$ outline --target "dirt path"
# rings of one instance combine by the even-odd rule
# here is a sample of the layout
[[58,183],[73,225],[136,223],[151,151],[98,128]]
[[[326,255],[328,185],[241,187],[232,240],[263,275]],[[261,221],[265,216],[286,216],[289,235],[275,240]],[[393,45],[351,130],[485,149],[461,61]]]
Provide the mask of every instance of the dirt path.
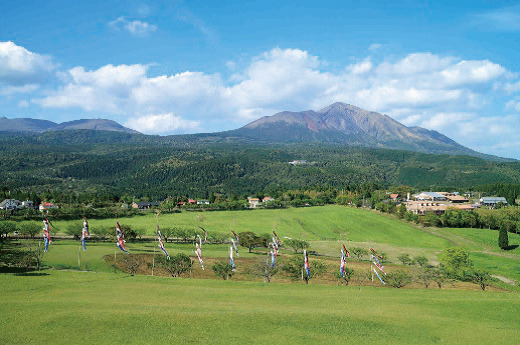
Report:
[[516,286],[516,281],[502,276],[495,275],[491,275],[491,277],[496,278],[505,283],[509,285]]

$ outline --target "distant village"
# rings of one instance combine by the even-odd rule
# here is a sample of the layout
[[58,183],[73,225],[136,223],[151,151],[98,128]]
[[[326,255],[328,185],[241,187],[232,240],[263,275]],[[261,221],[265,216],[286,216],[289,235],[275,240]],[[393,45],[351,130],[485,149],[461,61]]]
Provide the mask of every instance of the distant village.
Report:
[[[466,194],[463,196],[456,192],[420,192],[422,193],[412,195],[408,192],[405,196],[397,194],[389,194],[389,199],[398,205],[405,204],[406,210],[418,215],[424,215],[428,213],[441,214],[445,213],[448,208],[469,211],[482,207],[493,208],[497,208],[501,206],[509,206],[505,197],[482,197],[476,202],[470,202],[472,194]],[[5,199],[0,204],[0,210],[11,210],[36,209],[42,211],[59,208],[52,202],[43,202],[38,205],[34,205],[33,201],[28,200],[22,201],[14,199]],[[245,206],[252,209],[265,207],[276,200],[270,196],[265,196],[261,198],[249,196]],[[122,204],[122,208],[131,208],[139,210],[146,210],[161,206],[159,202],[134,202],[130,204]],[[186,202],[182,201],[176,204],[177,207],[211,205],[210,201],[206,199],[193,199],[189,198]]]
[[409,192],[404,199],[397,194],[391,194],[390,197],[392,200],[406,205],[406,209],[414,214],[420,215],[424,215],[428,213],[441,214],[445,213],[448,208],[470,211],[482,207],[496,208],[500,206],[507,206],[508,204],[506,198],[502,197],[481,197],[477,203],[470,203],[471,194],[467,194],[463,196],[456,192],[422,192],[411,196]]

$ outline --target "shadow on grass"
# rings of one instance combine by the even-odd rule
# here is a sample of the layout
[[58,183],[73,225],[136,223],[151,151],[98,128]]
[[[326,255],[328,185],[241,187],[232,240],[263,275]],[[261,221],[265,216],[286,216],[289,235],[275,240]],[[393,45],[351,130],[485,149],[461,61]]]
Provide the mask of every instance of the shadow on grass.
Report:
[[509,245],[505,250],[513,250],[519,247],[519,245],[515,245],[517,244],[513,245]]

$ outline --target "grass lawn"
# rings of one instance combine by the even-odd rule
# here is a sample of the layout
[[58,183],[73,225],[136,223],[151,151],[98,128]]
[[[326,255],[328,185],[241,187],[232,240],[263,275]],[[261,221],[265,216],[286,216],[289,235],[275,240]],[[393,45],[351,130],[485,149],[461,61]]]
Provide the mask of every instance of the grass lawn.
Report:
[[517,344],[520,337],[520,300],[515,292],[374,289],[367,287],[352,287],[244,282],[212,280],[178,279],[92,272],[54,271],[49,270],[23,276],[0,274],[0,285],[3,295],[0,305],[0,344],[72,344],[83,343],[87,344],[208,343],[272,343],[276,344],[309,343],[337,344],[354,343],[412,344],[435,344],[439,343],[460,344]]

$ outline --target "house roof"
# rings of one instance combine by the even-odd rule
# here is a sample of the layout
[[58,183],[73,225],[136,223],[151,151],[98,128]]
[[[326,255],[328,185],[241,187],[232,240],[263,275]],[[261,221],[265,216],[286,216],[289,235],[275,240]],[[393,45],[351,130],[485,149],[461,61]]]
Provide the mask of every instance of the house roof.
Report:
[[448,199],[452,201],[467,201],[468,199],[459,195],[455,195],[453,196],[447,196]]
[[443,195],[436,192],[424,192],[420,193],[431,197],[438,198],[444,198],[444,196]]
[[158,206],[160,205],[159,202],[135,202],[136,205],[141,206]]
[[505,203],[508,201],[503,197],[483,197],[481,198],[482,202],[487,203],[496,203],[501,202]]

